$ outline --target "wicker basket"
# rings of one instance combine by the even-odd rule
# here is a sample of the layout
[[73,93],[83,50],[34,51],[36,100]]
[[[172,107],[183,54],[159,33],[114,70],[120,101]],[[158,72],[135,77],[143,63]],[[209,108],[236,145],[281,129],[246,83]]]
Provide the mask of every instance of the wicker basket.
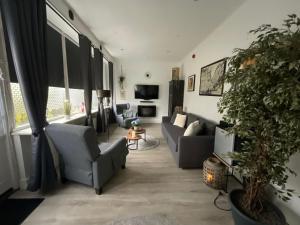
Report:
[[210,156],[203,164],[203,177],[204,183],[205,183],[209,186],[216,189],[222,189],[225,187],[226,179],[226,175],[227,169],[217,158],[211,157]]

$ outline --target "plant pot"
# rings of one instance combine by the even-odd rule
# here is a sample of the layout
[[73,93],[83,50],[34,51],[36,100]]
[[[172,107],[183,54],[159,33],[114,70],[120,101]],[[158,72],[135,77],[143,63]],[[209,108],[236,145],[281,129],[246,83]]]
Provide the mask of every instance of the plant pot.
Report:
[[[238,200],[242,195],[245,192],[242,190],[234,190],[230,192],[229,196],[229,200],[231,207],[232,215],[234,220],[234,224],[237,225],[270,225],[268,224],[262,223],[255,220],[251,218],[242,212],[236,204]],[[278,217],[280,221],[279,220],[278,224],[287,225],[285,217],[281,211],[273,204],[269,202],[268,201],[267,205],[270,209],[271,208]]]

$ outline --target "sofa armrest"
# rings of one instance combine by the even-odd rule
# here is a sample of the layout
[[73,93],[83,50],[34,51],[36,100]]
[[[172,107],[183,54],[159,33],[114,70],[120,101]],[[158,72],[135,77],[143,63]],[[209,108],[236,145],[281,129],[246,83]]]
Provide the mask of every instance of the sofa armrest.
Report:
[[164,123],[169,122],[171,121],[171,117],[167,116],[163,116],[162,119],[163,124]]
[[210,136],[204,135],[206,136],[182,136],[178,138],[179,163],[179,167],[182,168],[201,168],[203,167],[203,163],[207,158],[211,156],[214,150],[214,140],[215,136]]

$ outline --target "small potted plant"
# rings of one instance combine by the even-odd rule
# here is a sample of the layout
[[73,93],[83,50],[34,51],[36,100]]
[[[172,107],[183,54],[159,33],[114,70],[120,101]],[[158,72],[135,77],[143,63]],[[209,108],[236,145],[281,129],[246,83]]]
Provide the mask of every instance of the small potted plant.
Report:
[[121,75],[120,77],[119,75],[119,81],[120,89],[123,90],[124,88],[125,76]]
[[66,119],[70,119],[71,113],[71,105],[69,100],[65,100],[64,103],[64,112]]
[[269,25],[263,25],[253,31],[249,31],[258,36],[247,49],[235,49],[235,55],[230,59],[228,71],[223,79],[232,86],[224,94],[219,104],[219,112],[224,114],[224,120],[234,125],[228,130],[244,139],[241,151],[232,153],[229,156],[238,162],[237,168],[243,179],[243,190],[235,190],[230,193],[230,199],[233,217],[236,225],[273,224],[280,225],[286,224],[285,218],[279,209],[271,203],[268,193],[271,183],[274,187],[274,194],[284,201],[288,201],[295,191],[285,187],[289,175],[296,175],[287,165],[291,156],[300,151],[300,30],[300,19],[295,15],[291,15],[284,21],[283,28],[276,28]]
[[132,120],[131,125],[132,125],[134,130],[137,131],[140,129],[140,125],[141,123],[139,119],[137,119],[133,121]]

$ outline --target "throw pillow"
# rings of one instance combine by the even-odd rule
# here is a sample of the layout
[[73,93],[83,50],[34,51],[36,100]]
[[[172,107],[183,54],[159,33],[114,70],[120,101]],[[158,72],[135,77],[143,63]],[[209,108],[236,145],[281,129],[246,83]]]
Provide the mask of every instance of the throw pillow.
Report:
[[204,124],[203,123],[199,121],[197,121],[190,123],[190,124],[187,128],[184,133],[184,136],[195,136],[199,134],[204,128]]
[[184,128],[186,121],[187,116],[185,115],[180,114],[178,113],[176,117],[175,121],[173,125]]

